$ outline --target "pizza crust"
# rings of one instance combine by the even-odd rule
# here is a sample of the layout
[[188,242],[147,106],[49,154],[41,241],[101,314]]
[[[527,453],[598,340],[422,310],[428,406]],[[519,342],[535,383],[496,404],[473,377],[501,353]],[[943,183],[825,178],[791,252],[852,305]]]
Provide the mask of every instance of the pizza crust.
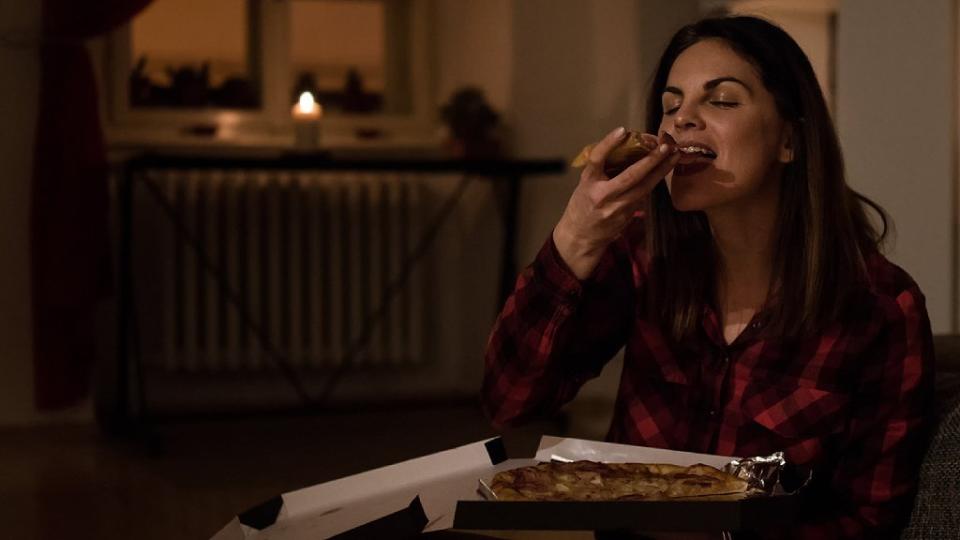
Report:
[[[661,143],[676,144],[675,140],[665,131],[659,138],[651,134],[628,130],[623,140],[607,154],[604,164],[604,171],[607,176],[612,178],[634,163],[640,160],[658,147]],[[590,155],[596,143],[585,146],[571,162],[571,166],[577,168],[584,167],[588,163]]]
[[750,490],[746,481],[707,465],[700,464],[687,467],[665,464],[621,463],[602,463],[587,461],[576,461],[567,463],[551,462],[499,472],[489,485],[498,500],[515,501],[545,501],[549,500],[570,501],[661,500],[695,497],[742,496]]

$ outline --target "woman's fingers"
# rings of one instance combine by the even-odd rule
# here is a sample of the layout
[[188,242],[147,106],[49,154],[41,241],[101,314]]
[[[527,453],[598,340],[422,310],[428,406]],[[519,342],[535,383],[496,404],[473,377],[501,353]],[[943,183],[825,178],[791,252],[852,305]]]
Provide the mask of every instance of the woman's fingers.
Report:
[[[657,146],[661,142],[656,135],[648,133],[642,133],[640,136],[641,140],[646,144],[648,144],[651,146]],[[668,142],[670,141],[665,141]]]
[[680,154],[675,146],[667,144],[661,144],[657,149],[644,158],[630,166],[610,181],[610,188],[614,194],[622,194],[644,184],[649,184],[651,188],[669,172],[679,162]]
[[621,126],[613,130],[594,146],[591,150],[582,176],[592,176],[602,172],[605,159],[612,149],[616,147],[622,140],[626,132],[625,128]]
[[[562,230],[588,244],[603,245],[618,234],[637,207],[639,202],[668,171],[676,165],[678,158],[675,145],[668,143],[659,146],[609,181],[603,171],[606,160],[612,150],[622,143],[626,132],[622,127],[612,131],[588,151],[587,163],[581,177],[581,182],[575,190],[561,220]],[[644,133],[641,137],[645,143],[656,137]]]

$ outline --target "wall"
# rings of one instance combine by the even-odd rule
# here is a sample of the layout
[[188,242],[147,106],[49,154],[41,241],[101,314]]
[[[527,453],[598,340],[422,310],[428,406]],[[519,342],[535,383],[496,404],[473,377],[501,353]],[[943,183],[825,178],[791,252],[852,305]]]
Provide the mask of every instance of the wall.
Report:
[[510,88],[512,59],[511,38],[514,28],[511,10],[513,0],[442,0],[435,3],[435,20],[437,47],[437,99],[441,104],[447,101],[453,92],[460,87],[471,85],[482,87],[489,102],[496,111],[504,112],[511,108]]
[[912,274],[925,294],[934,332],[956,331],[955,262],[955,179],[956,125],[955,2],[951,0],[929,0],[919,5],[893,0],[845,0],[839,4],[838,27],[836,118],[851,185],[883,206],[895,220],[897,234],[888,255]]
[[[697,1],[637,0],[611,0],[603,2],[582,2],[574,0],[525,0],[514,3],[513,106],[511,121],[515,127],[517,152],[522,155],[570,158],[586,144],[596,140],[619,125],[642,128],[647,86],[658,59],[669,38],[678,27],[696,18],[699,11]],[[565,175],[527,179],[523,187],[517,262],[525,266],[533,258],[556,224],[578,179],[578,171],[570,170]],[[622,364],[618,357],[608,365],[599,378],[587,383],[570,408],[573,433],[588,437],[602,437],[612,412],[610,404],[615,396]]]
[[740,0],[731,2],[730,9],[736,13],[760,16],[778,24],[795,39],[810,60],[829,106],[834,110],[833,93],[834,86],[832,60],[833,37],[830,19],[832,14],[836,12],[836,2],[823,0],[802,2],[789,2],[765,0]]
[[[430,289],[443,292],[432,296],[429,301],[434,305],[436,333],[431,336],[433,356],[443,359],[456,370],[456,385],[461,392],[474,392],[480,385],[484,347],[497,310],[500,233],[499,211],[492,192],[492,183],[475,178],[448,221],[441,230],[435,242],[435,253],[441,269],[430,280]],[[434,29],[437,100],[440,105],[447,102],[455,91],[467,85],[482,89],[490,106],[504,118],[511,106],[511,40],[513,31],[512,0],[441,0],[434,3]],[[438,196],[443,197],[456,185],[458,178],[451,178],[447,183],[437,184]]]

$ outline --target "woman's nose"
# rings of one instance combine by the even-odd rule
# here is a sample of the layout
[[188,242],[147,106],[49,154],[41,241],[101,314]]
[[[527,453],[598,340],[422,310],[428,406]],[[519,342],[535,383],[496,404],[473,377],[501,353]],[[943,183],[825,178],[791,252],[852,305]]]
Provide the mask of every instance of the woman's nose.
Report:
[[691,105],[680,107],[674,116],[674,124],[677,129],[697,129],[703,127],[703,122],[695,106]]

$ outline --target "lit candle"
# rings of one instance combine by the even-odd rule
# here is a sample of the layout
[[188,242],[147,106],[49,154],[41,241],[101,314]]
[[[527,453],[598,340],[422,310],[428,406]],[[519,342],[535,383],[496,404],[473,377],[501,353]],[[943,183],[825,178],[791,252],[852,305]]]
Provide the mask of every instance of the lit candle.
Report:
[[310,121],[316,121],[320,119],[322,115],[322,106],[316,102],[313,94],[308,91],[305,91],[300,94],[297,104],[293,105],[292,114],[295,120]]
[[297,102],[292,109],[292,115],[295,126],[295,142],[297,147],[313,148],[319,145],[319,122],[322,115],[322,106],[315,99],[312,93],[308,91],[304,91],[300,95]]

